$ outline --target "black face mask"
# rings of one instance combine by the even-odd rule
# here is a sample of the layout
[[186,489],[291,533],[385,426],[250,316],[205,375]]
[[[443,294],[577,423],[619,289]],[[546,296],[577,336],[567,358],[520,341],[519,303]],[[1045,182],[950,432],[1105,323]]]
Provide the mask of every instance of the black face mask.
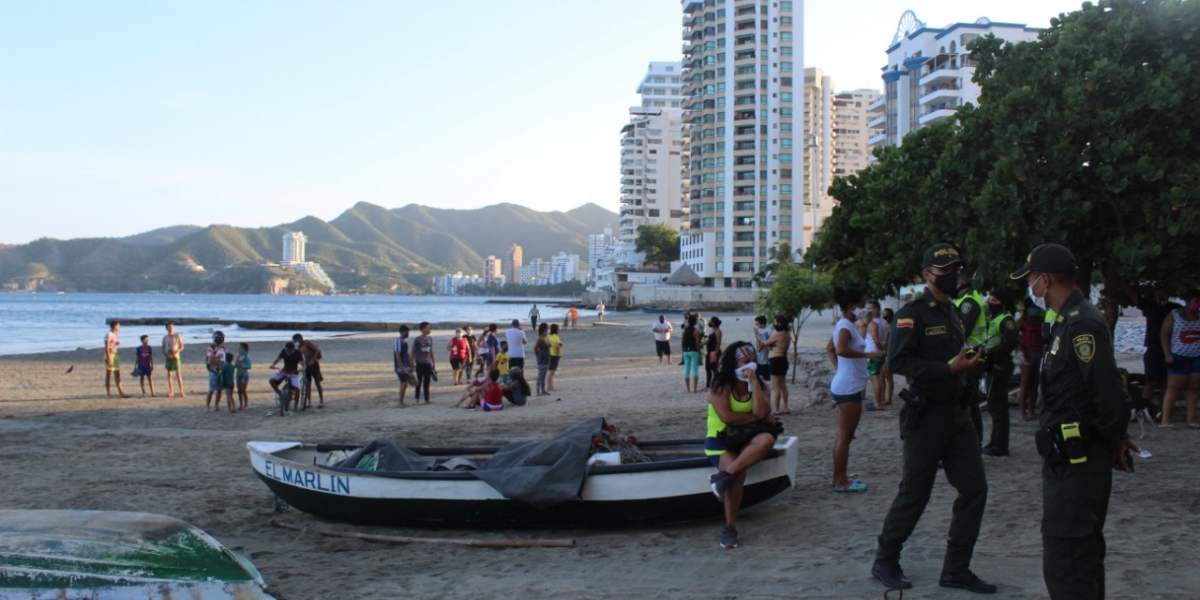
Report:
[[958,281],[959,277],[958,273],[950,273],[942,275],[934,275],[933,287],[945,294],[952,297],[956,294],[958,287]]
[[786,325],[782,325],[776,324],[774,327],[776,331],[783,331],[787,328]]

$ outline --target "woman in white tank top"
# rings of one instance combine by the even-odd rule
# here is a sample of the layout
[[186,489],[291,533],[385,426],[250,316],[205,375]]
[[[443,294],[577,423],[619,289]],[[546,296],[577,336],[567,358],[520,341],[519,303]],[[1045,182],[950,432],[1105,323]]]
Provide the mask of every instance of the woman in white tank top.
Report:
[[868,358],[880,354],[867,352],[866,344],[853,323],[862,314],[866,296],[861,290],[837,287],[834,293],[834,298],[841,312],[826,350],[836,372],[830,386],[831,395],[838,411],[837,424],[832,451],[833,473],[833,485],[835,492],[863,492],[868,488],[862,481],[847,477],[849,448],[861,416],[864,390],[868,379],[866,363]]

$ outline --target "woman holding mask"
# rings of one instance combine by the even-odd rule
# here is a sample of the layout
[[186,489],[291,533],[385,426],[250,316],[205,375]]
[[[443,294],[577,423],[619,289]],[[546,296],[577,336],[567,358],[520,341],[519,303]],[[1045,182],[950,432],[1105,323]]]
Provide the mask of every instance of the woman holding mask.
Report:
[[[704,447],[706,456],[720,471],[709,478],[714,495],[724,506],[726,522],[722,532],[720,547],[733,549],[738,545],[736,523],[742,497],[746,470],[764,458],[773,447],[776,437],[782,429],[771,415],[767,394],[756,374],[755,348],[747,342],[734,342],[721,355],[719,366],[708,396],[707,419],[707,434]],[[742,429],[748,426],[757,426],[761,431],[740,436],[747,439],[736,439],[728,435],[734,429]]]
[[758,349],[769,348],[768,361],[771,378],[771,391],[774,407],[774,414],[779,415],[790,414],[789,402],[789,393],[786,387],[785,378],[789,365],[787,354],[791,344],[790,323],[788,318],[783,315],[776,315],[774,321],[774,332],[766,342],[759,342]]

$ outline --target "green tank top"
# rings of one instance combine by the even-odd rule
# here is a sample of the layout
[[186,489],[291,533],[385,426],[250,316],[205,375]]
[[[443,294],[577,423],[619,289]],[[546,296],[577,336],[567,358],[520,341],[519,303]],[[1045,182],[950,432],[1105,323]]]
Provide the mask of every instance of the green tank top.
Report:
[[[707,406],[707,437],[716,437],[718,433],[726,427],[725,423],[721,420],[710,402]],[[731,392],[729,399],[731,410],[736,413],[745,414],[751,414],[753,411],[753,398],[752,393],[748,400],[744,401],[737,400]]]

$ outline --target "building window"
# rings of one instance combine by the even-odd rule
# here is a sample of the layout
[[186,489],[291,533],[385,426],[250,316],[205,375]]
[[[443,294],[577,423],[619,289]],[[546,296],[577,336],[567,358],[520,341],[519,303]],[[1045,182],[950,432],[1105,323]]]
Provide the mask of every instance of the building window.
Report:
[[793,69],[793,62],[780,62],[780,68],[781,72],[791,72]]
[[779,216],[779,221],[780,225],[792,225],[792,217],[789,215]]
[[792,154],[779,154],[779,162],[787,164],[788,163],[792,163],[792,158],[793,158]]

